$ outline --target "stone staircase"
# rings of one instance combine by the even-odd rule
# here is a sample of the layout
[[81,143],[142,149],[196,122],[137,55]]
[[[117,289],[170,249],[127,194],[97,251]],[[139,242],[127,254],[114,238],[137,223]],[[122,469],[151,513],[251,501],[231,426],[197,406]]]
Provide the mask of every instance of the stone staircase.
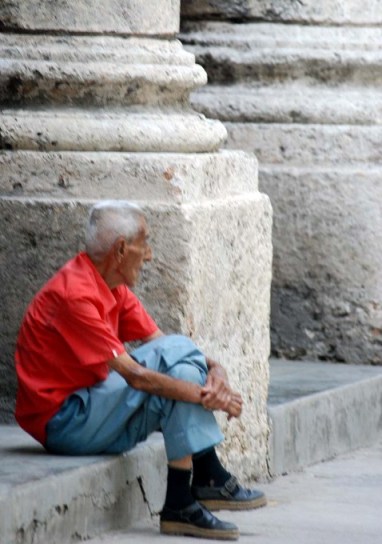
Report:
[[75,457],[48,455],[41,446],[17,427],[2,425],[0,429],[0,544],[64,544],[86,540],[106,531],[121,529],[140,519],[146,519],[160,511],[164,498],[166,470],[166,461],[162,437],[157,433],[130,452],[120,456]]
[[373,444],[382,436],[382,368],[362,365],[353,365],[304,361],[290,361],[279,359],[272,359],[270,367],[270,387],[268,401],[268,412],[271,425],[271,433],[269,443],[269,472],[272,477],[300,470],[310,465],[324,461],[353,450]]
[[[166,459],[161,435],[155,434],[130,452],[120,456],[74,457],[48,455],[36,442],[17,427],[2,425],[0,431],[0,544],[67,544],[90,539],[100,534],[127,529],[133,525],[156,518],[164,501],[166,471]],[[271,424],[269,471],[271,477],[299,470],[311,464],[330,459],[340,454],[376,443],[382,438],[382,368],[376,367],[293,361],[271,360],[268,412]]]
[[274,211],[274,245],[272,329],[273,352],[278,356],[380,364],[382,335],[382,278],[380,272],[382,261],[382,106],[382,28],[373,3],[362,10],[353,1],[342,2],[342,13],[338,3],[318,3],[258,2],[239,2],[229,7],[227,2],[184,2],[181,39],[186,48],[208,72],[209,84],[192,95],[192,104],[200,111],[224,122],[228,132],[227,147],[255,152],[259,162],[260,188],[270,196]]

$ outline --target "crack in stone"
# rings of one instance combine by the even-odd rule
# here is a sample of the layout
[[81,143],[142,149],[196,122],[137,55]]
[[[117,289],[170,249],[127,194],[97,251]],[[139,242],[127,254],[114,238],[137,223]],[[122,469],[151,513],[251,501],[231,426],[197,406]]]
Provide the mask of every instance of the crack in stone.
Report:
[[145,504],[146,502],[151,518],[154,514],[151,509],[150,505],[145,492],[143,484],[143,480],[141,476],[140,475],[137,479],[142,495],[144,502]]

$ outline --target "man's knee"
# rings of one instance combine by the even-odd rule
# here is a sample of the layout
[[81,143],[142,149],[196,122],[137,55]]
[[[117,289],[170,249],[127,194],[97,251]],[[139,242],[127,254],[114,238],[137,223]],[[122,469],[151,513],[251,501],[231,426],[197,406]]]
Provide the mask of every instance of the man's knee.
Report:
[[175,378],[201,385],[204,385],[206,379],[206,375],[200,368],[195,366],[191,363],[183,363],[183,362],[175,365],[171,370],[171,376]]

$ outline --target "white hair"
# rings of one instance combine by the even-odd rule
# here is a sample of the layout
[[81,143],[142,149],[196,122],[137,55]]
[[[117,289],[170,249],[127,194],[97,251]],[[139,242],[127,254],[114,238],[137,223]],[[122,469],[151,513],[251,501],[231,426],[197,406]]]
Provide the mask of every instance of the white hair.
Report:
[[122,236],[129,241],[136,237],[139,233],[142,227],[142,218],[144,218],[144,214],[140,207],[130,202],[121,200],[107,200],[99,202],[92,207],[90,211],[85,231],[85,245],[86,251],[90,258],[95,262],[101,261],[108,253],[117,239]]

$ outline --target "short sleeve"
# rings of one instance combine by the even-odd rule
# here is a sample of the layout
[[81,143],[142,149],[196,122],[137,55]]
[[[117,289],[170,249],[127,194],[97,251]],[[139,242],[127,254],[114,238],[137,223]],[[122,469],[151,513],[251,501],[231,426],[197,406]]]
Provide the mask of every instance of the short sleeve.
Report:
[[129,290],[126,286],[122,286],[123,291],[121,293],[121,305],[119,317],[119,338],[124,342],[139,340],[151,335],[158,330],[158,326],[145,309],[143,305],[132,291]]
[[79,362],[84,365],[90,365],[110,361],[125,351],[124,346],[110,325],[102,319],[95,305],[90,301],[83,298],[68,301],[65,306],[52,324],[58,332]]

